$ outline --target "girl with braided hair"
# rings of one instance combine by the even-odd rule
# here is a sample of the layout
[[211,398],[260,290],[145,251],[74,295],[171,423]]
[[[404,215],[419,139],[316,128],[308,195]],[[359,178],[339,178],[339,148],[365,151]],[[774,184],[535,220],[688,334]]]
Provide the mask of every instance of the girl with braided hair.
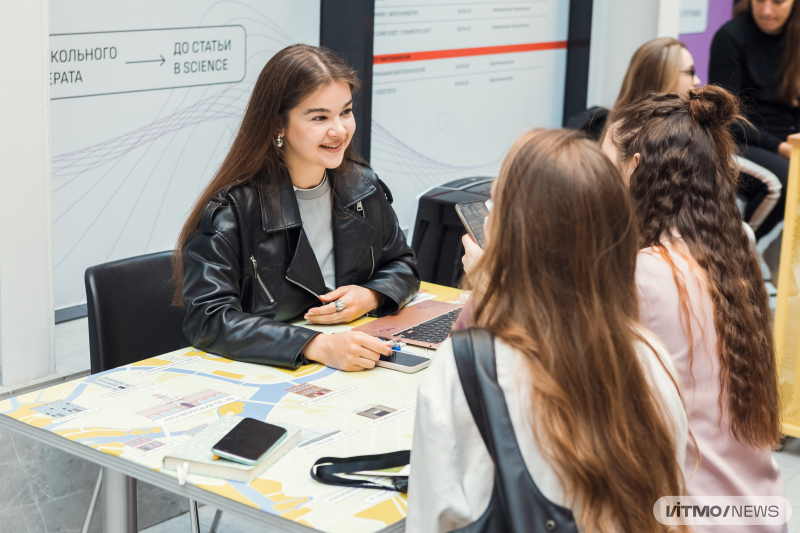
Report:
[[[638,100],[613,113],[602,148],[620,171],[635,202],[640,228],[640,249],[635,270],[642,324],[662,339],[683,379],[690,430],[695,438],[688,440],[686,458],[686,491],[689,496],[785,496],[780,471],[771,454],[781,440],[777,374],[768,300],[757,258],[749,243],[735,201],[737,173],[730,160],[736,146],[729,127],[742,120],[737,99],[720,87],[709,86],[689,91],[688,98],[657,93]],[[784,531],[785,525],[751,529],[747,531]]]

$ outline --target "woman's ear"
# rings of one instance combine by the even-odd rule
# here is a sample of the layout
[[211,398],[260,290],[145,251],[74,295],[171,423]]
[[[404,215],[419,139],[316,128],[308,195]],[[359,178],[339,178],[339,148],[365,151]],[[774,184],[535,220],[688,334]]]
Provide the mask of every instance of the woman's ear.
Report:
[[631,159],[631,166],[632,164],[631,172],[635,170],[638,166],[640,162],[640,153],[635,153]]

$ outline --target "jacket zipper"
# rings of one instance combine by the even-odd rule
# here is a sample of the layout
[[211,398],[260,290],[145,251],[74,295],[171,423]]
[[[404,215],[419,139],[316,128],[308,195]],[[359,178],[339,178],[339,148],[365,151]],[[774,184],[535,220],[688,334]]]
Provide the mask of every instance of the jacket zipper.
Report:
[[[319,298],[319,294],[318,294],[307,286],[299,282],[292,279],[288,276],[285,278],[290,282],[304,289],[315,296],[315,297]],[[366,217],[361,201],[358,201],[356,207],[356,211],[360,213],[362,217]],[[374,256],[372,246],[370,249],[372,260],[372,269],[374,272]],[[370,278],[372,275],[371,271]]]
[[276,303],[273,297],[262,280],[258,272],[257,262],[253,255],[250,259],[251,259],[253,266],[256,279],[267,296],[271,304]]
[[370,251],[372,264],[371,270],[369,278],[371,278],[374,272],[375,264],[374,256],[373,247],[370,247]]
[[319,299],[319,295],[307,286],[290,278],[289,276],[286,276],[286,279],[290,282],[304,289],[312,294]]

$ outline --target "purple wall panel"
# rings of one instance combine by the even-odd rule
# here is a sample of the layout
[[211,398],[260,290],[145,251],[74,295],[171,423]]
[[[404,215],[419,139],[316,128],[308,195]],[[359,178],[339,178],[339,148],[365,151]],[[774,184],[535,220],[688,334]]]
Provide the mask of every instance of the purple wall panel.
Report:
[[687,48],[693,56],[697,73],[700,79],[703,84],[707,83],[709,56],[711,42],[716,31],[726,22],[732,18],[734,0],[709,0],[707,28],[704,33],[686,34],[679,35],[679,39],[686,44]]

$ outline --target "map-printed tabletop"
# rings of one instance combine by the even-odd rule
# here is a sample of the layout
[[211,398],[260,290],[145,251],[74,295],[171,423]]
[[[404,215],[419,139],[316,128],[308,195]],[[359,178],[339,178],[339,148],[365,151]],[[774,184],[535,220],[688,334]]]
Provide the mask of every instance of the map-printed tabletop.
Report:
[[[238,502],[326,532],[375,532],[404,518],[406,514],[406,496],[395,492],[327,486],[314,481],[309,474],[312,463],[321,456],[351,456],[411,449],[417,388],[425,372],[407,374],[382,368],[352,373],[338,371],[319,365],[304,366],[295,371],[232,361],[190,347],[90,376],[0,401],[0,413],[26,424],[174,477],[176,472],[162,468],[162,457],[218,418],[230,413],[275,423],[302,426],[301,443],[251,483],[188,474],[186,482]],[[458,298],[459,290],[424,283],[418,300],[452,301]],[[315,328],[327,332],[352,328],[368,318],[347,325]]]

